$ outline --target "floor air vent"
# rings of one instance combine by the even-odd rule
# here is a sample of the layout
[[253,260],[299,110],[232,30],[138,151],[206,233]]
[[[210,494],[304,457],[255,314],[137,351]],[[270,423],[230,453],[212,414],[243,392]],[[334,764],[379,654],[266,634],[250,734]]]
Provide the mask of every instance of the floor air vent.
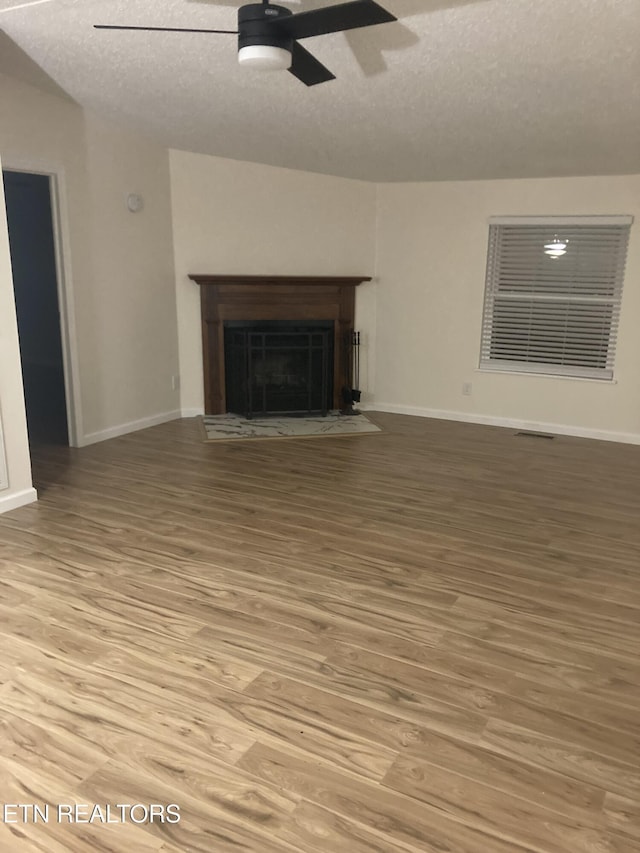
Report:
[[521,436],[537,438],[544,439],[554,439],[556,435],[537,432],[523,431],[515,432],[515,436]]

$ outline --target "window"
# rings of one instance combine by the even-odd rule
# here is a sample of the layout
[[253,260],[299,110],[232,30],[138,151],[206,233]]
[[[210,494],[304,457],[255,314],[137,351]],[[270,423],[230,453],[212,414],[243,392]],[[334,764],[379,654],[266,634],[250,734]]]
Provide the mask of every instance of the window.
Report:
[[628,237],[632,216],[600,216],[596,217],[498,217],[490,219],[489,244],[480,365],[482,369],[612,379]]

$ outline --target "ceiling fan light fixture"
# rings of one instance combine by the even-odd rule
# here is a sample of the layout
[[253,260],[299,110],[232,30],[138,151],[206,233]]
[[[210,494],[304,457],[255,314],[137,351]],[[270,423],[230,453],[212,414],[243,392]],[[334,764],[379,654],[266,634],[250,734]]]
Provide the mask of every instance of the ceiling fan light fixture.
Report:
[[284,70],[289,69],[292,63],[292,56],[291,51],[285,48],[271,45],[261,45],[255,44],[241,47],[238,52],[238,62],[242,66],[258,70]]
[[556,233],[551,241],[544,244],[544,248],[545,254],[552,258],[557,258],[565,255],[567,250],[568,240],[560,239]]
[[301,39],[358,29],[395,21],[396,17],[387,11],[374,0],[351,0],[296,14],[289,9],[266,0],[242,5],[238,11],[238,30],[228,30],[176,27],[98,24],[93,27],[99,30],[139,30],[147,32],[163,32],[238,35],[238,61],[241,66],[262,70],[287,70],[308,87],[335,79],[335,75],[299,43]]

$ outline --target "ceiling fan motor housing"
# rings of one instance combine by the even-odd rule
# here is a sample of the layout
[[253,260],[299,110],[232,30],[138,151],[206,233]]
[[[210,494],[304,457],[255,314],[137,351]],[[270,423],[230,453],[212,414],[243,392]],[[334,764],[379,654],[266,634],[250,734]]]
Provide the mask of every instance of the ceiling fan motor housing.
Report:
[[272,23],[283,17],[292,15],[291,9],[275,5],[254,3],[241,7],[238,12],[238,29],[239,33],[238,44],[239,49],[255,45],[277,47],[285,50],[291,53],[293,46],[293,38],[286,33],[273,26]]

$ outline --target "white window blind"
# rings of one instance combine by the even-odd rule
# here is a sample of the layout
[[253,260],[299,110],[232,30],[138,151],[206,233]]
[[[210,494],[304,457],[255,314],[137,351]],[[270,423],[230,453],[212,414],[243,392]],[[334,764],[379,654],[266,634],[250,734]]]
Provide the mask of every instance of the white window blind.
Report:
[[[521,218],[497,218],[490,220],[489,243],[480,366],[487,369],[609,379],[613,377],[614,360],[628,238],[632,217],[621,217]],[[563,245],[563,254],[549,255],[546,246]]]

